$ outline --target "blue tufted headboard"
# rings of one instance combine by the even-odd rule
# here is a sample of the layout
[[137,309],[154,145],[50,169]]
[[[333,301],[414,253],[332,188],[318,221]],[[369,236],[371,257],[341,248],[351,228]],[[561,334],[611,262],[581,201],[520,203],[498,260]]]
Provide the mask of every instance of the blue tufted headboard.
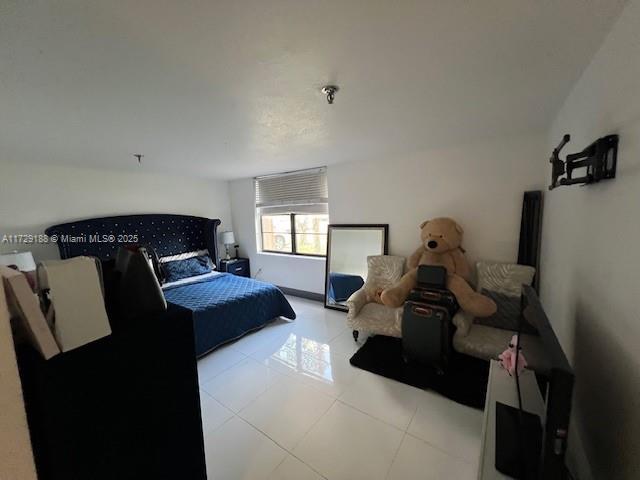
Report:
[[150,245],[161,257],[207,248],[214,263],[219,265],[219,256],[217,240],[217,230],[220,220],[186,215],[168,214],[137,214],[87,219],[51,226],[44,231],[50,238],[54,236],[62,259],[83,255],[95,256],[103,260],[113,258],[119,247],[126,244]]

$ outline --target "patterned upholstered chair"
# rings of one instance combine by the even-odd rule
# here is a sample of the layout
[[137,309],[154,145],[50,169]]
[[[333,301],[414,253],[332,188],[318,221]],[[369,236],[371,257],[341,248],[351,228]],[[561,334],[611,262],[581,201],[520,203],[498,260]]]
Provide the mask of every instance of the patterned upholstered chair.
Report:
[[[495,358],[506,349],[515,331],[475,323],[472,316],[460,311],[452,318],[456,329],[453,340],[453,346],[458,352],[486,360]],[[481,261],[476,264],[476,269],[478,281],[477,290],[480,291],[484,289],[514,298],[520,298],[522,284],[531,284],[536,269],[529,266],[507,263]],[[526,347],[527,359],[532,366],[542,353],[538,336],[523,333],[522,342]]]
[[368,271],[366,281],[361,289],[353,293],[346,303],[348,307],[347,322],[348,326],[353,329],[354,340],[358,339],[359,332],[365,332],[371,334],[377,334],[395,337],[401,337],[402,308],[393,308],[377,303],[373,299],[377,290],[383,289],[396,283],[402,277],[406,258],[398,256],[381,255],[367,257]]

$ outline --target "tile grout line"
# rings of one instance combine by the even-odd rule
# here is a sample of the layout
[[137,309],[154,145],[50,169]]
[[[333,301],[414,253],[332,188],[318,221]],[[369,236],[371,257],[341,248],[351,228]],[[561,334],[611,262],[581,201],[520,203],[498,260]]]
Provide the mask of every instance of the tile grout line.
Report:
[[319,475],[322,479],[326,480],[329,477],[327,477],[320,472],[318,471],[312,466],[307,463],[299,457],[292,452],[288,452],[291,456],[295,458],[310,469],[310,470]]
[[[270,389],[277,386],[279,382],[275,382],[248,404],[235,414],[244,421],[249,424],[269,438],[282,448],[292,454],[294,454],[288,448],[280,444],[274,439],[270,437],[267,433],[262,431],[258,426],[254,425],[247,419],[241,416],[241,413],[247,408],[254,403]],[[296,447],[319,421],[322,419],[338,399],[321,391],[316,390],[316,392],[322,394],[333,401],[331,403],[325,411],[309,428],[302,436],[298,443],[292,447],[292,449]],[[304,387],[315,390],[311,385],[308,385],[295,378],[280,373],[284,378],[287,378],[295,382],[297,386]],[[276,371],[272,369],[274,372],[279,373]]]
[[[240,415],[243,411],[251,405],[266,392],[277,385],[277,383],[270,386],[247,405],[240,410],[237,414],[243,420],[253,427],[261,432],[272,440],[282,448],[293,454],[293,452],[283,445],[281,445],[274,439],[270,437],[267,433],[262,431],[257,425],[253,425],[251,422]],[[324,417],[334,404],[337,400],[336,398],[321,392],[319,392],[332,400],[331,404],[327,408],[309,428],[302,436],[302,437],[298,442],[293,448],[297,447],[304,438],[319,421]],[[290,379],[294,381],[300,386],[312,389],[314,388],[302,382],[295,378]]]
[[384,478],[387,480],[391,472],[394,463],[397,457],[402,446],[407,435],[406,431],[403,435],[399,444],[395,451],[394,455],[387,469],[387,471]]
[[293,451],[296,447],[300,445],[305,438],[322,419],[327,415],[329,411],[337,401],[337,399],[333,399],[333,401],[326,410],[310,427],[302,436],[298,442],[292,447],[290,452],[287,448],[288,453],[319,475],[324,479],[327,479],[322,473],[318,471],[312,466],[296,455]]
[[[272,387],[284,380],[280,379],[273,382],[273,384],[269,385],[252,400],[248,403],[240,408],[237,412],[233,409],[225,404],[204,388],[203,389],[209,396],[215,400],[221,405],[234,414],[234,415],[239,416],[240,412],[256,400]],[[248,359],[256,363],[265,368],[273,373],[278,377],[289,378],[287,375],[279,372],[274,369],[272,369],[258,361],[254,359],[247,356],[247,360]],[[244,359],[240,361],[244,361]]]
[[386,479],[388,476],[395,460],[397,456],[407,434],[406,430],[399,429],[398,427],[378,418],[377,418],[370,414],[350,405],[339,399],[336,400],[336,401],[347,407],[351,408],[367,416],[372,419],[382,423],[402,433],[402,437],[395,451],[392,459],[388,467],[387,472],[384,478]]
[[[267,438],[284,451],[289,455],[293,456],[301,462],[323,478],[327,478],[317,471],[310,465],[305,462],[297,456],[290,450],[286,447],[277,442],[277,441],[266,433],[261,430],[256,426],[252,424],[247,420],[237,415],[239,419],[254,429]],[[308,432],[305,433],[300,441],[295,445],[297,446],[304,438],[309,432],[320,420],[327,413],[329,409],[323,414],[311,427]],[[286,460],[286,456],[269,474],[270,475]],[[329,408],[331,408],[332,404]]]
[[[426,444],[430,446],[449,457],[455,460],[472,465],[473,467],[473,461],[463,458],[459,456],[453,455],[442,447],[439,446],[433,443],[407,431],[406,434],[407,435]],[[480,451],[477,455],[479,456]]]
[[[223,373],[227,371],[237,365],[244,360],[250,357],[238,351],[235,352],[238,353],[244,357],[240,359],[236,362],[234,362],[223,369],[215,375],[203,381],[202,384],[207,383],[211,381]],[[198,383],[201,388],[204,385],[200,385],[200,378],[198,378]],[[215,352],[211,352],[212,355]]]
[[287,375],[265,365],[261,362],[257,360],[252,359],[271,372],[277,374],[275,375],[282,378],[275,381],[269,385],[252,400],[240,409],[237,414],[240,418],[240,413],[254,403],[268,391],[282,382],[286,379],[291,378]]
[[286,453],[283,459],[277,465],[269,474],[270,475],[286,460],[287,456],[290,452],[285,448],[264,432],[243,418],[237,415],[238,419],[247,425],[251,428],[255,430],[269,440]]
[[347,407],[348,407],[371,418],[371,419],[375,420],[395,429],[402,433],[407,433],[407,429],[402,429],[397,426],[390,423],[386,421],[376,417],[373,415],[360,409],[360,408],[354,406],[344,401],[337,397],[336,401]]
[[419,406],[419,402],[416,402],[416,405],[412,415],[406,428],[405,431],[407,433],[417,413]]
[[[286,460],[287,459],[287,455],[285,455],[285,456],[282,460],[282,461],[277,464],[274,469],[269,472],[266,478],[268,479]],[[263,433],[262,431],[261,433]]]
[[[310,427],[292,449],[292,450],[296,448],[296,447],[300,445],[307,436],[313,429],[328,413],[338,400],[332,397],[333,401],[329,407]],[[291,450],[289,453],[324,479],[328,478],[321,473],[322,472],[317,471],[314,467],[310,465],[302,459],[300,458]]]
[[[232,416],[223,421],[221,424],[214,428],[209,431],[209,435],[215,432],[230,421],[235,417],[237,416],[234,412],[228,409],[232,414]],[[203,440],[206,435],[203,429]],[[206,447],[205,445],[205,449],[206,451]]]
[[[324,475],[295,454],[292,450],[301,443],[307,435],[323,417],[327,414],[330,409],[337,401],[335,398],[329,407],[311,426],[294,447],[290,450],[281,444],[247,420],[242,417],[222,404],[219,404],[233,414],[216,427],[208,432],[210,434],[214,433],[235,418],[236,418],[249,426],[267,438],[284,451],[295,458],[321,477],[323,479],[327,479]],[[269,474],[270,475],[286,460],[286,456]],[[203,430],[203,441],[205,444],[205,451],[206,449],[206,435]],[[218,401],[215,398],[211,397],[216,401]]]
[[[201,393],[205,395],[222,407],[223,409],[227,410],[233,414],[235,414],[235,412],[230,408],[225,405],[216,398],[210,393],[207,391],[203,389],[199,389]],[[202,416],[202,404],[201,406],[201,418]]]
[[[292,451],[290,452],[293,456],[293,450],[300,445],[305,438],[313,429],[328,413],[335,404],[338,401],[334,397],[332,402],[326,410],[318,418],[309,428],[302,436],[298,442],[292,447]],[[306,465],[306,462],[302,462],[305,463]]]

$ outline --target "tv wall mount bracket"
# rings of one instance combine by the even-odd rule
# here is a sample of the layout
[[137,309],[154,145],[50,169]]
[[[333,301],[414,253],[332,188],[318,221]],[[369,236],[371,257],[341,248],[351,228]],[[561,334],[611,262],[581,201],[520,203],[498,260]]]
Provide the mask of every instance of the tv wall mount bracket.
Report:
[[[559,158],[560,153],[563,148],[570,140],[570,135],[566,134],[558,146],[554,149],[550,159],[552,167],[552,176],[549,191],[561,186],[580,184],[585,185],[616,177],[617,155],[619,139],[618,135],[610,135],[600,138],[580,152],[567,155],[564,161]],[[584,176],[574,177],[575,170],[585,168]]]

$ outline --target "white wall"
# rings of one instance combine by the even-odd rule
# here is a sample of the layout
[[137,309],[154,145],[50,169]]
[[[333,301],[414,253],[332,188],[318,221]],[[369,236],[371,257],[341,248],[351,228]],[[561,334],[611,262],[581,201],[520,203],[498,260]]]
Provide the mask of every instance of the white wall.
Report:
[[317,293],[324,293],[325,262],[323,258],[305,257],[258,252],[255,213],[255,196],[253,179],[249,178],[229,182],[229,189],[234,230],[240,249],[241,255],[250,258],[251,276],[280,286]]
[[[540,186],[540,164],[546,162],[545,137],[538,135],[490,141],[461,147],[429,151],[395,158],[371,159],[328,166],[330,223],[390,223],[390,254],[408,256],[419,244],[419,225],[424,219],[447,215],[457,219],[466,230],[465,247],[471,260],[482,258],[509,261],[516,260],[523,191]],[[262,269],[259,278],[284,286],[323,294],[325,269],[324,260],[257,253],[253,181],[249,179],[230,181],[230,189],[233,223],[244,255],[250,256],[253,275]]]
[[[576,431],[583,442],[595,478],[620,479],[637,478],[640,471],[640,361],[640,310],[638,302],[640,295],[640,116],[640,1],[635,0],[629,3],[589,66],[574,87],[553,123],[548,141],[549,150],[556,145],[564,133],[571,133],[572,140],[564,150],[568,152],[579,151],[597,138],[614,132],[620,135],[617,179],[586,187],[562,187],[546,194],[543,233],[541,296],[547,312],[575,369],[576,378],[572,436],[576,444]],[[545,183],[549,183],[549,164],[544,167]],[[589,472],[583,468],[581,478],[587,478]]]
[[523,191],[539,186],[539,164],[544,161],[544,140],[542,135],[498,140],[452,148],[422,152],[406,156],[370,161],[361,161],[329,166],[330,223],[390,223],[389,248],[391,254],[408,256],[420,245],[419,226],[423,220],[440,216],[454,217],[465,229],[464,246],[471,261],[481,258],[508,261],[516,260]]
[[[43,233],[45,228],[56,223],[91,217],[135,213],[173,213],[205,216],[222,220],[221,230],[232,229],[227,182],[157,174],[69,167],[27,165],[12,163],[0,163],[0,238],[5,234]],[[50,245],[24,245],[0,243],[0,252],[15,250],[32,250],[36,259],[58,258],[57,247]]]

